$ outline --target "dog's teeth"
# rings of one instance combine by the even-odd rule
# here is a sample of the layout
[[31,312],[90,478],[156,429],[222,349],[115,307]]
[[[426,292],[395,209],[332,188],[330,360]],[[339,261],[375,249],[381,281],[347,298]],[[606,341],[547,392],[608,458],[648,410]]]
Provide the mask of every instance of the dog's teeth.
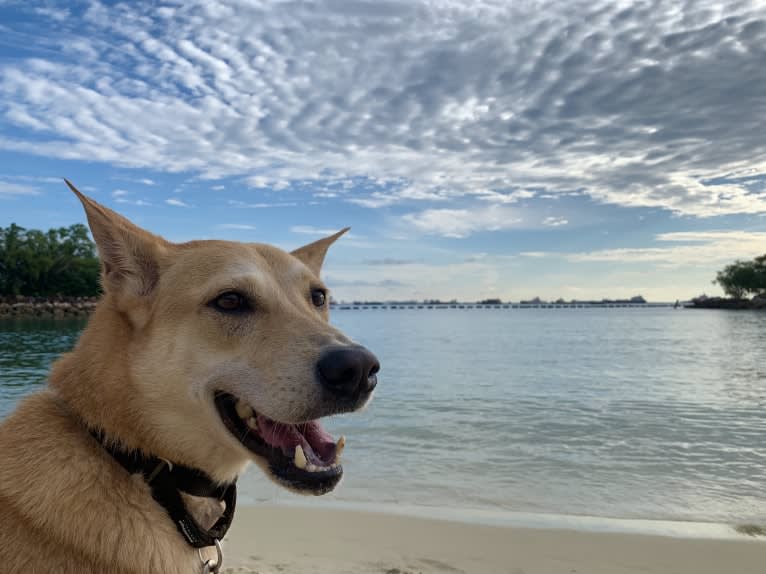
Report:
[[306,470],[309,472],[316,472],[320,470],[320,467],[318,467],[311,463],[310,463],[306,466]]
[[336,445],[335,454],[335,461],[340,460],[340,458],[345,447],[345,436],[341,436],[338,440]]
[[295,451],[294,458],[294,462],[295,466],[301,469],[307,469],[307,460],[304,453],[303,449],[301,445],[297,445]]
[[257,419],[252,416],[246,420],[247,425],[252,429],[257,430],[258,428]]
[[252,408],[247,404],[240,400],[236,402],[235,408],[236,412],[239,417],[244,420],[248,420],[254,413]]

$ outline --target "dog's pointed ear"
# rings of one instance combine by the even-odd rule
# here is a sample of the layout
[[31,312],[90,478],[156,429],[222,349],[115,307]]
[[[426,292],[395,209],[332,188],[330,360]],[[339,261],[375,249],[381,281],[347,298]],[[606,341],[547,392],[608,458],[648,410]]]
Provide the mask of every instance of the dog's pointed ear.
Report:
[[142,296],[150,294],[158,282],[160,258],[169,245],[165,240],[138,227],[122,216],[98,203],[80,192],[71,182],[65,179],[65,183],[81,202],[85,210],[91,232],[97,246],[102,265],[102,285],[105,292],[117,295]]
[[300,260],[314,272],[318,277],[328,249],[336,240],[350,230],[350,227],[347,227],[334,234],[301,247],[291,252],[291,254]]

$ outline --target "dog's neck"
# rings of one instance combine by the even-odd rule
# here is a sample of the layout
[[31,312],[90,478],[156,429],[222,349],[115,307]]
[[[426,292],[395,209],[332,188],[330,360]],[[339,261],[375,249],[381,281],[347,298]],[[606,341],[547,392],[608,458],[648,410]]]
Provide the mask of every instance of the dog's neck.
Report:
[[[99,303],[73,351],[63,355],[53,364],[49,384],[77,416],[91,429],[101,429],[110,440],[119,441],[126,449],[153,450],[153,438],[146,428],[141,409],[134,406],[135,386],[130,374],[128,346],[131,339],[132,326],[126,317],[113,309],[108,294]],[[104,399],[105,395],[109,397],[109,404]],[[160,457],[164,454],[153,452]]]

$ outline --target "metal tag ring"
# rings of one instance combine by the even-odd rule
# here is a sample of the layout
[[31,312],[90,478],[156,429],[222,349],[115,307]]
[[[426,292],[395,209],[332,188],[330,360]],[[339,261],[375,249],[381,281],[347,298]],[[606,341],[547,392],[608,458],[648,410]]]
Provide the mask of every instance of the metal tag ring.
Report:
[[219,540],[215,538],[214,543],[217,553],[217,560],[203,560],[202,556],[201,549],[198,549],[198,554],[201,561],[203,561],[202,574],[219,574],[223,561],[223,551]]

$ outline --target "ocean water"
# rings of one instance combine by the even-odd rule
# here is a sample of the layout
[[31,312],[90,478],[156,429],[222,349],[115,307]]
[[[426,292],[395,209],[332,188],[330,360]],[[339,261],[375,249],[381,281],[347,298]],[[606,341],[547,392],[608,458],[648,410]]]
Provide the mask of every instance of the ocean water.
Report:
[[[376,397],[365,412],[330,418],[325,425],[335,434],[346,434],[345,480],[329,499],[337,503],[504,513],[558,514],[635,519],[708,521],[729,523],[766,522],[766,313],[656,309],[576,309],[374,310],[335,310],[332,322],[377,353],[382,365]],[[21,396],[42,385],[51,359],[74,344],[81,322],[0,322],[0,416],[8,412]],[[240,490],[243,501],[295,502],[299,498],[269,483],[257,468],[243,476]]]

